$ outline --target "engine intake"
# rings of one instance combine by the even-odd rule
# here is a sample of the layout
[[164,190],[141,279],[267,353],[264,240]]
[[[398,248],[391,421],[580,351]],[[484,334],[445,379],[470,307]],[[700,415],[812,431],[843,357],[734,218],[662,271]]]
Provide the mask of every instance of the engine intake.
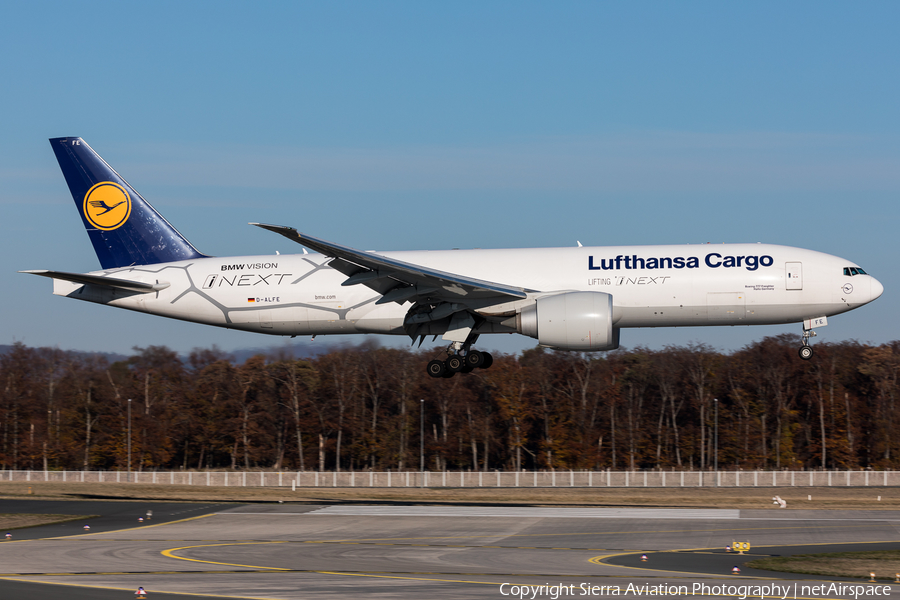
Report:
[[517,329],[519,333],[537,339],[541,345],[558,349],[578,351],[603,351],[616,349],[619,345],[619,329],[613,326],[613,314],[612,295],[600,292],[568,292],[537,299],[535,304],[524,308],[517,316]]

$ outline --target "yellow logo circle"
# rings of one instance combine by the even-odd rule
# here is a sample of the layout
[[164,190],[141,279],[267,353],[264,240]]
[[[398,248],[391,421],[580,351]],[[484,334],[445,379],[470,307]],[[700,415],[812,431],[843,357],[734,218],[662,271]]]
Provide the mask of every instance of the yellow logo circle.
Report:
[[103,230],[113,230],[125,223],[130,215],[131,209],[131,200],[127,191],[121,186],[112,182],[102,182],[92,186],[85,196],[83,206],[83,212],[88,221],[97,228]]

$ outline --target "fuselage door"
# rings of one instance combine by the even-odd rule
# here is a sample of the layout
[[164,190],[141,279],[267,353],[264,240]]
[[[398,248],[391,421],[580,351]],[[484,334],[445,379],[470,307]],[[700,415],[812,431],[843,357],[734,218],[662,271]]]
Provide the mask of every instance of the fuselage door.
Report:
[[786,290],[803,290],[802,281],[802,263],[798,262],[785,262],[786,274]]
[[710,292],[707,294],[708,312],[708,320],[713,321],[730,322],[735,323],[744,319],[746,315],[746,306],[745,294],[742,292]]

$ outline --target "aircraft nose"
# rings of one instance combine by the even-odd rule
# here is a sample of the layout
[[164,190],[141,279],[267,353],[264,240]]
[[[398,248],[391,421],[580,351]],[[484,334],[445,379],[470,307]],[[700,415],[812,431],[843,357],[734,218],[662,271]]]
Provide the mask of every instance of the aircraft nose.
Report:
[[881,296],[884,290],[883,285],[876,279],[873,276],[871,279],[871,291],[870,295],[872,300],[874,300]]

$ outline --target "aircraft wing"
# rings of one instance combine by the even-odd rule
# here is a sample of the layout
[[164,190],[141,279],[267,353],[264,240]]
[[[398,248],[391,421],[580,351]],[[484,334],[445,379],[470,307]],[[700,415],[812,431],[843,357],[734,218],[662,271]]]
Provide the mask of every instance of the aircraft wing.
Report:
[[402,261],[371,252],[365,252],[299,233],[296,228],[256,223],[250,224],[272,231],[333,259],[329,265],[349,277],[342,285],[348,286],[362,284],[383,295],[376,303],[399,302],[425,300],[440,302],[466,303],[466,301],[478,301],[481,305],[486,300],[494,300],[498,303],[526,298],[529,291],[523,288],[470,278]]
[[141,293],[146,293],[158,291],[169,287],[170,283],[166,282],[148,283],[95,275],[54,271],[44,270],[26,270],[21,272],[78,283],[118,289]]

